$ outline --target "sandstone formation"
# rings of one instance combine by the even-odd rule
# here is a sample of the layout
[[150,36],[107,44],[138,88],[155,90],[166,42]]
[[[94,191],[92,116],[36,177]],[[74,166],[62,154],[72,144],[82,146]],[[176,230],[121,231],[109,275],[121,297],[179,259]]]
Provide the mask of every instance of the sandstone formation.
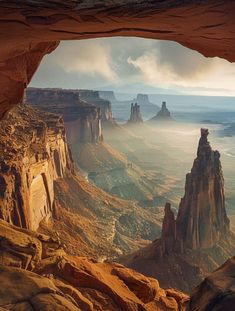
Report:
[[173,120],[171,116],[170,112],[167,108],[166,106],[166,102],[162,102],[162,105],[161,110],[149,121],[156,121],[154,120],[163,121],[169,121]]
[[197,153],[197,157],[194,162],[191,172],[186,177],[185,190],[185,194],[180,203],[177,219],[177,233],[180,243],[183,248],[197,249],[214,247],[213,246],[222,239],[226,239],[229,233],[229,220],[226,213],[225,207],[224,186],[224,182],[220,159],[220,155],[218,151],[213,151],[207,139],[209,133],[207,129],[201,129],[201,139],[200,137]]
[[194,290],[191,297],[189,306],[189,310],[196,311],[214,311],[233,310],[235,302],[234,279],[235,256],[227,261],[219,268],[214,272],[205,278],[205,280],[196,288]]
[[81,99],[80,91],[76,90],[52,89],[28,88],[26,94],[26,102],[31,105],[41,110],[58,114],[64,117],[66,130],[69,142],[71,146],[78,143],[85,143],[89,142],[93,143],[97,143],[103,140],[101,125],[101,109]]
[[0,178],[1,182],[0,193],[0,218],[21,227],[36,230],[42,220],[51,216],[54,203],[54,181],[58,178],[64,177],[68,174],[73,171],[73,165],[67,143],[64,125],[62,118],[53,114],[47,113],[40,113],[28,106],[24,105],[19,105],[9,112],[0,123]]
[[103,310],[116,311],[123,310],[127,311],[180,310],[186,310],[188,296],[174,290],[165,290],[161,289],[157,280],[146,277],[119,264],[111,263],[101,263],[82,257],[73,257],[66,254],[58,240],[24,229],[18,228],[0,220],[0,280],[2,285],[0,291],[0,310],[55,310],[84,311]]
[[104,126],[111,125],[115,125],[115,121],[112,115],[112,109],[111,102],[100,97],[99,93],[101,93],[99,91],[85,90],[79,90],[79,94],[80,98],[90,104],[92,104],[100,108],[101,113],[101,117],[102,123]]
[[[116,195],[124,199],[132,199],[139,201],[151,200],[156,192],[154,184],[150,182],[143,176],[144,174],[140,169],[128,162],[127,158],[107,144],[103,142],[103,130],[100,123],[107,125],[105,127],[109,133],[113,129],[119,132],[121,129],[112,117],[112,111],[109,112],[106,119],[102,119],[99,107],[93,105],[97,105],[112,109],[109,102],[99,98],[98,93],[94,91],[86,90],[45,89],[33,88],[27,88],[26,101],[34,107],[44,111],[56,113],[63,116],[68,140],[72,151],[74,160],[78,167],[86,172],[90,181],[94,182],[97,186],[111,194]],[[140,113],[137,114],[140,118]]]
[[[138,249],[139,246],[144,245],[160,234],[160,216],[150,210],[144,210],[133,201],[125,201],[104,192],[74,171],[69,149],[68,149],[63,120],[58,116],[51,113],[40,111],[26,105],[19,105],[8,113],[5,119],[1,121],[0,142],[0,218],[16,225],[47,233],[51,236],[60,237],[67,249],[69,254],[85,255],[102,260],[106,258],[114,258],[122,254]],[[104,144],[84,144],[83,150],[85,158],[84,162],[91,163],[91,171],[101,169],[99,162],[103,163],[105,168],[116,172],[110,164],[118,166],[123,165],[121,172],[122,181],[126,182],[125,187],[131,190],[135,185],[133,181],[135,176],[130,176],[124,160],[110,148]],[[103,179],[103,185],[112,183],[111,177],[107,177],[108,173],[100,172],[100,183]],[[136,182],[136,190],[133,196],[137,200],[136,192],[141,198],[143,187]],[[119,183],[121,175],[117,175]],[[134,184],[131,189],[130,180]],[[136,172],[138,179],[141,174]],[[57,96],[53,93],[52,99]],[[93,159],[93,150],[96,154]],[[104,153],[106,149],[108,154]]]
[[40,63],[43,56],[52,51],[57,47],[60,40],[70,40],[114,36],[136,36],[177,41],[181,44],[198,51],[206,56],[219,56],[231,61],[235,61],[235,53],[234,34],[235,30],[234,19],[235,3],[229,0],[223,1],[214,0],[200,1],[167,1],[161,2],[124,0],[106,1],[84,1],[64,0],[55,2],[51,0],[36,2],[29,0],[22,1],[1,1],[0,12],[0,26],[1,30],[0,39],[1,44],[0,59],[1,66],[0,81],[1,94],[0,99],[0,116],[2,117],[9,108],[21,101],[25,87],[27,86]]
[[130,117],[128,121],[129,125],[130,124],[142,123],[143,121],[140,110],[140,105],[136,104],[138,103],[133,104],[132,102],[131,106],[131,110]]
[[234,234],[229,229],[229,221],[225,211],[224,188],[224,184],[219,152],[213,151],[207,139],[208,133],[208,129],[201,129],[201,136],[198,147],[197,153],[197,157],[194,162],[191,172],[186,177],[185,190],[185,194],[180,203],[178,214],[176,219],[169,203],[165,205],[165,215],[163,220],[162,233],[161,239],[157,239],[150,245],[125,258],[121,258],[121,262],[147,275],[157,277],[164,287],[174,286],[179,289],[190,292],[194,286],[198,284],[206,274],[219,267],[226,259],[235,254]]

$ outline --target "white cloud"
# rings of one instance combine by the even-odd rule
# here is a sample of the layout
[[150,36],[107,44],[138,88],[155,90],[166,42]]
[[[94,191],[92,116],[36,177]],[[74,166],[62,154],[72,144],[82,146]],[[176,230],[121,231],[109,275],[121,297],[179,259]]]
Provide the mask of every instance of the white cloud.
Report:
[[108,38],[104,39],[98,39],[62,42],[55,52],[47,56],[42,63],[39,72],[33,80],[32,85],[37,86],[53,86],[77,88],[101,88],[107,86],[126,89],[132,85],[138,84],[138,92],[144,92],[149,87],[169,89],[172,91],[195,94],[214,95],[235,95],[234,77],[235,73],[235,64],[231,64],[224,60],[216,58],[207,58],[196,52],[188,49],[174,42],[135,38]]
[[75,73],[93,76],[99,75],[114,83],[118,78],[115,72],[112,68],[112,61],[109,48],[103,44],[98,40],[87,40],[82,42],[82,45],[79,41],[72,43],[62,43],[58,53],[54,55],[56,64],[61,67],[62,67],[65,72],[70,73]]

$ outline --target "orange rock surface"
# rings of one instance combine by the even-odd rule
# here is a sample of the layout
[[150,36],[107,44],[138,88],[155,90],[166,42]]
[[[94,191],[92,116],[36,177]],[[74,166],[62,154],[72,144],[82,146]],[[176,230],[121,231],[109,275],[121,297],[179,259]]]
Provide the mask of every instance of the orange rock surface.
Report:
[[37,2],[29,0],[22,1],[1,1],[0,8],[0,42],[1,46],[0,57],[1,70],[0,75],[0,86],[1,90],[0,101],[0,117],[12,106],[16,104],[21,100],[25,88],[30,81],[44,55],[53,51],[57,46],[60,40],[69,40],[116,36],[135,36],[176,41],[190,48],[197,50],[206,56],[217,56],[225,58],[231,61],[235,61],[235,45],[234,41],[235,23],[234,19],[235,5],[234,1],[220,1],[216,0],[198,1],[134,1],[130,0],[100,1],[86,1],[62,0],[55,2],[51,0]]

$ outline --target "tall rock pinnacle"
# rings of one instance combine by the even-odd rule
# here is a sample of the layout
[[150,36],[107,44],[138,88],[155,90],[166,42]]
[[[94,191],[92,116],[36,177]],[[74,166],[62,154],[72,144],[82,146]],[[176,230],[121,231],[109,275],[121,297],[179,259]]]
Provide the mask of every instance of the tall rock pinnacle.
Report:
[[229,220],[226,213],[225,207],[224,186],[224,182],[220,159],[220,155],[218,151],[213,151],[207,139],[209,133],[208,129],[201,129],[201,136],[199,142],[197,153],[197,157],[194,161],[193,166],[190,173],[186,175],[185,194],[180,203],[176,224],[177,228],[177,240],[180,241],[181,248],[188,248],[193,249],[213,247],[217,242],[223,238],[225,238],[229,231]]
[[170,254],[174,249],[174,247],[176,239],[176,223],[175,216],[172,210],[171,209],[171,205],[170,203],[166,203],[165,208],[165,213],[163,221],[162,230],[161,240],[162,244],[162,252],[165,254]]
[[128,123],[142,123],[143,121],[140,111],[140,107],[137,103],[133,104],[132,102],[131,106],[131,110],[130,119],[129,118]]

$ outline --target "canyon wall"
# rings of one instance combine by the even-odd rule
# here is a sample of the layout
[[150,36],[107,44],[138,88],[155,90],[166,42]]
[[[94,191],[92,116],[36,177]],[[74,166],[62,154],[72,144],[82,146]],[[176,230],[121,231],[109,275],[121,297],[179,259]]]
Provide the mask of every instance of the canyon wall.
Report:
[[0,218],[18,226],[35,230],[37,229],[41,221],[50,217],[53,211],[54,197],[54,181],[58,178],[65,177],[68,173],[73,172],[73,166],[69,150],[68,151],[64,125],[62,118],[53,114],[45,113],[39,113],[28,106],[24,105],[19,105],[11,110],[0,123],[0,179],[1,183],[0,192]]
[[79,143],[97,143],[103,140],[101,125],[101,108],[98,107],[81,99],[83,97],[78,90],[50,89],[28,88],[26,94],[26,99],[27,103],[41,110],[55,113],[63,116],[65,124],[68,140],[71,145]]
[[104,99],[100,97],[100,93],[99,91],[85,90],[79,90],[79,94],[82,101],[83,100],[90,104],[92,104],[100,108],[101,114],[101,118],[103,126],[104,125],[115,123],[115,122],[112,115],[112,111],[111,102],[108,100]]
[[235,61],[235,23],[234,19],[235,3],[231,1],[208,0],[203,2],[195,0],[191,1],[134,1],[130,0],[126,1],[121,0],[109,1],[61,1],[41,1],[36,3],[30,0],[18,1],[1,1],[0,8],[0,25],[1,29],[0,38],[1,47],[0,56],[1,69],[0,74],[0,118],[9,109],[22,100],[23,93],[44,56],[54,50],[58,45],[60,40],[70,40],[117,36],[137,36],[155,39],[163,39],[176,41],[183,45],[196,50],[208,57],[220,56],[230,61]]

